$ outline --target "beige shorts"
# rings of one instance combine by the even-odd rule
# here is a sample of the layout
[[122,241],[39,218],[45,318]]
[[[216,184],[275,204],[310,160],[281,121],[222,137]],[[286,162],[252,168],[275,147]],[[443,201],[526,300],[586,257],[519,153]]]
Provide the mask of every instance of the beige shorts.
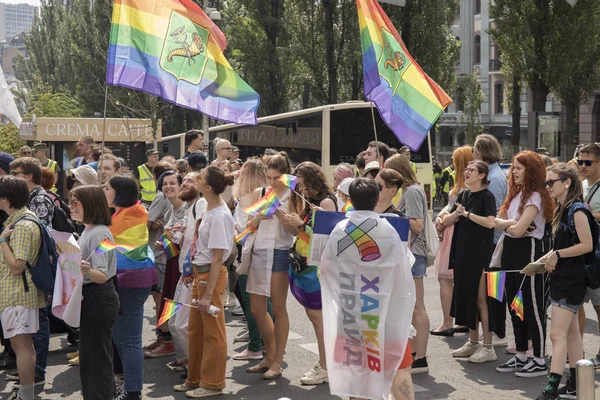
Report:
[[35,334],[39,329],[39,309],[31,309],[20,306],[10,306],[3,310],[0,316],[4,337],[9,338],[19,335],[28,334]]

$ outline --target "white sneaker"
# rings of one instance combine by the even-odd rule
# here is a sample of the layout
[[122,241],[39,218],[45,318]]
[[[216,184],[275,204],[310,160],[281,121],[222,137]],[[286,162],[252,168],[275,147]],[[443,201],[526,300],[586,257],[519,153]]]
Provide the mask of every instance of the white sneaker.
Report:
[[311,376],[314,372],[316,370],[321,367],[319,362],[316,362],[311,369],[304,374],[304,377]]
[[468,342],[459,349],[455,350],[451,353],[453,357],[458,358],[465,358],[470,357],[478,351],[482,346],[481,344],[477,343],[478,344],[473,343],[469,340]]
[[237,298],[232,294],[227,294],[227,296],[224,295],[223,306],[225,308],[233,308],[238,307],[240,306],[238,300],[237,302]]
[[[508,345],[508,338],[506,337],[503,339],[499,337],[496,333],[492,332],[492,343],[493,347],[507,347]],[[484,342],[484,338],[483,334],[481,335],[480,336],[480,342]]]
[[185,393],[187,397],[194,398],[202,398],[215,396],[223,394],[222,390],[212,390],[204,388],[199,387],[195,389],[188,391]]
[[477,352],[473,354],[473,355],[469,357],[468,361],[472,363],[483,363],[497,360],[497,356],[495,351],[493,347],[489,348],[490,347],[481,346]]
[[302,378],[300,380],[303,385],[317,385],[325,383],[328,383],[328,372],[319,365],[310,371]]

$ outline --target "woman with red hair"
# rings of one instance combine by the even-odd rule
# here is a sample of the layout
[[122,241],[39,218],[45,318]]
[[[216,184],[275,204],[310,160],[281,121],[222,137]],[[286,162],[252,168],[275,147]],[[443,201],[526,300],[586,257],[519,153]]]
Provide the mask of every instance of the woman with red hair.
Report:
[[[515,156],[508,176],[508,194],[504,203],[499,210],[499,215],[496,221],[496,229],[504,230],[503,246],[501,261],[502,270],[519,270],[537,259],[550,250],[544,248],[542,240],[547,222],[552,220],[555,205],[544,185],[546,173],[546,166],[540,155],[530,151],[522,151]],[[546,376],[548,370],[544,359],[546,328],[546,309],[548,293],[548,274],[539,274],[531,277],[509,272],[506,276],[505,290],[507,302],[512,302],[520,288],[522,292],[524,313],[523,320],[510,308],[510,312],[516,344],[517,354],[505,363],[497,367],[498,372],[514,373],[520,377]],[[529,336],[533,342],[534,358],[528,362],[527,354]]]

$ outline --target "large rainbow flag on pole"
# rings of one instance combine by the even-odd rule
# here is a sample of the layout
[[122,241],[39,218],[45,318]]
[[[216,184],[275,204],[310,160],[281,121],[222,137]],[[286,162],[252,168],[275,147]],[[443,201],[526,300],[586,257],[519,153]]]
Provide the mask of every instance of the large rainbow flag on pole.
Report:
[[442,88],[425,73],[408,52],[399,34],[381,7],[376,0],[356,0],[358,12],[363,57],[364,89],[367,99],[375,103],[383,120],[400,141],[416,152],[421,145],[431,128],[443,111],[452,101]]
[[139,202],[135,206],[122,209],[115,213],[112,218],[112,224],[109,228],[116,244],[128,246],[134,249],[125,253],[116,252],[116,259],[117,275],[119,287],[130,288],[145,288],[150,287],[158,282],[157,275],[154,265],[154,256],[153,252],[148,245],[149,235],[147,225],[148,217],[148,213],[144,207]]
[[223,53],[227,45],[225,36],[196,3],[190,0],[114,0],[107,65],[106,84],[144,91],[186,108],[198,110],[218,120],[235,123],[257,124],[256,114],[260,101],[259,95],[235,73]]

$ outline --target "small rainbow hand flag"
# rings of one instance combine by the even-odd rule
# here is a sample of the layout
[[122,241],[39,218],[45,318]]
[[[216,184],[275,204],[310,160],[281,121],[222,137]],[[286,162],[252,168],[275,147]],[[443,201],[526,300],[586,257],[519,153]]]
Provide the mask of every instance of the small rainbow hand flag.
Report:
[[487,272],[487,282],[488,296],[494,298],[502,303],[504,292],[506,276],[506,272],[500,271],[493,272]]
[[517,316],[523,321],[524,319],[524,307],[522,290],[520,288],[517,293],[510,306],[510,308],[514,310]]
[[136,247],[127,245],[120,245],[116,243],[112,242],[106,238],[104,238],[97,247],[95,251],[96,254],[103,254],[107,252],[112,250],[116,250],[123,254],[124,254],[136,249]]
[[250,206],[243,210],[250,215],[262,214],[268,217],[272,216],[276,211],[280,204],[279,200],[273,190],[269,189],[266,193],[265,196]]
[[355,209],[352,204],[350,200],[351,199],[348,199],[342,208],[341,211],[342,212],[354,211]]
[[164,307],[161,315],[157,323],[157,327],[161,325],[167,321],[172,317],[183,307],[184,303],[179,303],[169,299],[165,299]]
[[288,174],[284,174],[280,176],[279,181],[292,190],[294,190],[296,186],[297,182],[297,177],[293,175]]
[[242,232],[234,237],[235,242],[243,246],[250,235],[252,233],[257,231],[257,228],[254,228],[250,227],[248,228],[247,228]]
[[180,252],[177,246],[171,241],[170,241],[164,234],[159,237],[159,241],[160,241],[165,252],[167,259],[171,259],[177,256]]

